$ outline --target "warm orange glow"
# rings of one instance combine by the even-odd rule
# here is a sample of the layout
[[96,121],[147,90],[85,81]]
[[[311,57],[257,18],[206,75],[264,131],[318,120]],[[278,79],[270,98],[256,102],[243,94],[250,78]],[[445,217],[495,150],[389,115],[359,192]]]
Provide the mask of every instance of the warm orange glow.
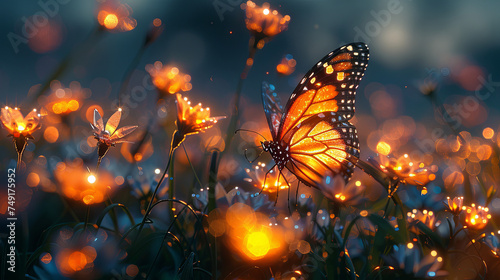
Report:
[[[288,111],[289,116],[283,125],[282,131],[283,133],[287,131],[292,127],[310,117],[310,116],[325,112],[336,112],[338,109],[337,101],[332,99],[339,95],[334,85],[328,85],[320,88],[317,92],[313,89],[309,90],[298,97]],[[285,135],[281,135],[282,138]]]
[[494,136],[494,130],[488,127],[484,129],[482,133],[484,138],[487,139],[492,139]]
[[65,163],[62,162],[57,165],[54,174],[61,187],[63,194],[69,198],[83,202],[86,204],[93,204],[102,202],[106,197],[106,193],[112,191],[111,187],[115,185],[114,178],[110,173],[104,170],[100,170],[98,178],[93,175],[89,175],[87,168],[83,166],[83,162],[80,160],[74,160],[76,161]]
[[[266,179],[266,172],[268,171],[264,163],[259,162],[253,169],[247,169],[245,170],[250,177],[246,180],[252,183],[257,188],[264,191],[269,193],[273,193],[284,189],[288,189],[288,186],[284,178],[276,170],[270,171],[267,175]],[[288,177],[290,182],[292,178],[289,178],[289,173],[285,170],[283,170],[284,175]]]
[[118,17],[114,14],[107,14],[104,19],[103,23],[106,28],[109,29],[113,29],[117,27],[118,23]]
[[18,108],[11,108],[7,106],[1,109],[0,122],[2,122],[3,126],[13,137],[28,136],[32,133],[40,128],[40,115],[35,108],[25,117],[23,116]]
[[44,253],[41,257],[41,262],[45,263],[43,264],[48,264],[52,261],[52,257],[50,253]]
[[165,65],[160,61],[156,61],[154,64],[150,64],[146,65],[146,70],[152,78],[153,83],[158,90],[164,95],[174,94],[183,91],[188,91],[192,89],[191,80],[191,76],[183,73],[176,67]]
[[161,19],[157,18],[156,17],[153,21],[153,25],[156,27],[160,27],[162,23]]
[[378,153],[379,153],[386,156],[390,154],[391,150],[391,146],[387,143],[382,141],[380,141],[377,145],[376,149]]
[[272,37],[278,34],[287,29],[290,20],[290,16],[287,15],[283,16],[275,10],[271,11],[268,3],[264,3],[263,6],[257,6],[253,1],[247,1],[247,3],[242,6],[246,11],[246,19],[245,21],[247,29],[257,36],[267,38]]
[[455,215],[459,215],[462,210],[463,206],[463,202],[464,198],[462,197],[455,197],[452,199],[449,197],[447,197],[447,200],[448,210]]
[[93,267],[93,263],[97,256],[97,253],[94,247],[88,246],[84,246],[81,250],[75,249],[64,249],[56,255],[56,263],[57,267],[61,273],[65,276],[70,276],[79,271]]
[[436,216],[435,216],[433,211],[423,210],[413,209],[412,212],[408,212],[407,215],[408,220],[411,222],[415,221],[419,221],[423,223],[429,228],[432,230],[436,228]]
[[105,0],[100,4],[97,19],[100,25],[104,28],[108,30],[117,31],[121,31],[123,32],[133,30],[137,25],[137,21],[131,17],[131,8],[127,5],[115,0]]
[[50,126],[46,128],[43,135],[45,140],[50,143],[54,143],[58,140],[59,136],[59,132],[57,128],[53,126]]
[[84,269],[87,264],[87,260],[85,254],[82,253],[78,251],[74,252],[68,257],[68,264],[72,270],[73,269],[75,271],[79,271],[83,269]]
[[284,57],[283,57],[280,63],[276,66],[276,70],[279,74],[284,75],[286,76],[292,74],[295,70],[296,62],[297,61],[290,56],[292,55],[288,55]]
[[193,107],[190,101],[186,97],[182,98],[181,94],[176,94],[177,102],[177,123],[178,131],[182,133],[183,135],[194,134],[211,127],[217,123],[220,119],[224,119],[226,117],[210,117],[210,108],[203,108],[201,103],[199,103]]
[[247,235],[246,238],[246,242],[247,250],[254,256],[258,258],[265,256],[269,251],[270,249],[270,242],[268,236],[263,232],[258,231],[260,232],[253,232]]
[[40,178],[38,174],[33,172],[30,172],[27,177],[26,182],[29,187],[36,187],[40,182]]
[[[259,212],[255,212],[249,205],[237,202],[227,209],[225,221],[225,232],[229,238],[228,240],[232,246],[235,252],[237,252],[243,257],[249,260],[255,260],[278,257],[281,252],[288,248],[284,244],[282,227],[278,226],[269,226],[270,221],[268,216]],[[213,218],[218,215],[209,215],[210,224],[218,220],[223,223],[223,220]]]
[[486,227],[487,224],[489,219],[491,219],[491,214],[488,214],[489,210],[487,207],[477,206],[477,207],[473,204],[470,206],[463,206],[462,209],[466,210],[465,219],[465,223],[468,227],[469,228],[475,230],[481,230]]

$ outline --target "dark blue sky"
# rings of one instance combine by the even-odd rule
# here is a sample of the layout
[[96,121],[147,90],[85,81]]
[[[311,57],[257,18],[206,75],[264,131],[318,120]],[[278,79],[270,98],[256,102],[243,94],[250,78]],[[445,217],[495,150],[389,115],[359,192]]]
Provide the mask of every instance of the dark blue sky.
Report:
[[[491,74],[493,81],[500,81],[500,72],[498,68],[500,40],[498,9],[500,5],[497,1],[409,1],[307,1],[290,0],[286,1],[271,1],[271,7],[292,17],[288,30],[278,36],[257,53],[254,66],[244,86],[243,95],[258,104],[261,80],[276,83],[279,92],[285,99],[289,96],[297,80],[320,58],[343,43],[359,40],[365,41],[371,46],[371,61],[360,89],[373,82],[400,87],[401,114],[414,115],[432,115],[432,109],[414,87],[417,82],[425,77],[428,69],[449,71],[450,75],[443,79],[442,100],[453,94],[465,95],[473,93],[454,84],[464,66],[479,66],[484,77]],[[228,105],[247,55],[249,34],[244,25],[244,13],[234,0],[147,1],[125,1],[132,7],[139,26],[131,32],[106,34],[86,56],[76,58],[74,67],[61,80],[65,85],[74,80],[93,91],[92,99],[105,103],[116,96],[121,78],[140,46],[152,20],[157,17],[162,19],[165,29],[160,38],[149,47],[139,63],[132,85],[143,78],[145,65],[157,60],[174,64],[192,76],[193,89],[190,93],[193,99],[201,100],[222,114],[228,114]],[[63,0],[52,19],[62,27],[62,41],[56,49],[42,54],[34,52],[27,44],[21,43],[16,54],[7,36],[13,33],[20,35],[23,18],[45,10],[38,2],[25,0],[0,4],[0,102],[9,105],[21,105],[30,88],[46,79],[54,68],[70,50],[81,44],[97,24],[95,18],[96,3],[92,1]],[[289,78],[278,78],[274,70],[281,57],[288,53],[292,54],[297,61],[297,70]],[[369,113],[370,105],[367,97],[360,92],[358,99],[359,109]],[[487,103],[490,108],[489,121],[499,114],[493,106],[499,99],[494,95]],[[230,8],[219,17],[215,5],[226,4]],[[103,84],[111,84],[113,90],[109,94],[101,88]]]

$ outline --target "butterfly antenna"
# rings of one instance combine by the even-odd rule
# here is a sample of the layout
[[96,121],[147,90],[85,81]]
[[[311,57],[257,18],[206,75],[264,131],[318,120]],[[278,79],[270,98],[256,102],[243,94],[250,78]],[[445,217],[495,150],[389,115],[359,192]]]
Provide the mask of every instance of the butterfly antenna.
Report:
[[235,134],[241,131],[254,133],[260,136],[266,141],[268,141],[263,135],[255,131],[244,129],[237,129],[235,132]]
[[[252,163],[260,157],[264,151],[264,150],[261,151],[254,160],[249,160],[247,156],[247,153],[248,149],[245,149],[244,154],[244,155],[246,159],[249,163]],[[259,146],[254,147],[257,148],[261,146]]]

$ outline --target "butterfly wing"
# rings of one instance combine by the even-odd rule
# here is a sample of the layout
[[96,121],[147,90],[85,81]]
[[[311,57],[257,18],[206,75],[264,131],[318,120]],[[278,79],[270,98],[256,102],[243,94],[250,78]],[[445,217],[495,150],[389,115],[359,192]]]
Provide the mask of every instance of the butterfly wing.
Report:
[[330,53],[318,62],[303,78],[293,92],[285,107],[284,114],[280,122],[280,127],[278,133],[279,140],[291,129],[311,116],[324,112],[335,112],[337,117],[347,120],[351,119],[354,114],[355,107],[355,96],[356,90],[363,76],[367,66],[369,58],[369,50],[367,45],[363,43],[352,43],[341,47]]
[[274,85],[271,85],[266,82],[262,82],[262,100],[264,108],[265,113],[272,136],[275,141],[278,135],[278,131],[280,126],[280,120],[282,119],[283,109],[280,98],[276,92]]
[[320,113],[310,117],[287,132],[282,140],[289,144],[290,159],[285,167],[295,175],[306,185],[317,188],[323,183],[325,178],[328,174],[332,175],[341,174],[346,181],[350,179],[353,171],[354,165],[359,157],[359,145],[356,128],[347,120],[335,112],[328,112],[326,113]]

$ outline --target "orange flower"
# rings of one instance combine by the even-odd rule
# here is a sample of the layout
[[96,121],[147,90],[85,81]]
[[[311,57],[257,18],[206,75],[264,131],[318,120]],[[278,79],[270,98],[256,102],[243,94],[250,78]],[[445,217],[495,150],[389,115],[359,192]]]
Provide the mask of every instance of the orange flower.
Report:
[[459,215],[461,213],[463,205],[463,197],[455,197],[452,199],[449,197],[447,197],[447,206],[449,211],[455,216]]
[[324,182],[318,186],[323,195],[329,199],[343,205],[355,205],[359,203],[364,196],[362,194],[365,188],[360,181],[350,181],[346,183],[342,175],[338,174],[335,176],[325,176]]
[[40,121],[41,115],[34,108],[25,118],[21,113],[18,108],[11,108],[7,106],[1,109],[0,121],[3,127],[9,132],[8,136],[12,136],[18,156],[18,166],[21,162],[22,155],[27,144],[27,139],[34,139],[31,134],[36,130],[40,129]]
[[282,58],[281,62],[277,65],[276,69],[278,73],[282,75],[287,76],[291,74],[295,71],[296,61],[297,60],[293,59],[292,55],[289,54]]
[[[265,2],[262,6],[258,6],[253,2],[248,0],[246,4],[241,7],[246,10],[246,19],[245,21],[247,29],[255,36],[258,42],[263,39],[268,39],[273,37],[287,29],[290,20],[290,16],[287,15],[283,16],[279,14],[277,10],[271,10],[269,4]],[[264,42],[257,45],[262,44],[263,48]]]
[[[245,169],[246,173],[251,177],[244,180],[254,184],[253,185],[257,188],[264,191],[269,193],[273,193],[280,190],[288,189],[288,186],[284,178],[275,170],[270,170],[266,177],[266,171],[267,173],[266,165],[260,162],[252,169]],[[293,182],[290,179],[287,179],[289,183]],[[291,176],[286,176],[288,178]]]
[[146,65],[146,70],[150,75],[155,86],[163,95],[167,95],[174,94],[181,91],[187,91],[191,90],[192,86],[190,82],[191,80],[191,76],[183,73],[176,67],[166,65],[164,66],[161,61],[157,61],[153,64]]
[[128,5],[120,3],[119,1],[111,0],[106,0],[101,3],[99,7],[99,11],[97,17],[98,21],[102,28],[109,30],[116,31],[121,31],[123,32],[133,30],[137,25],[137,21],[133,18],[130,15],[132,11]]
[[37,109],[33,109],[25,118],[21,113],[18,108],[11,108],[7,106],[1,109],[1,114],[0,119],[4,128],[9,132],[9,136],[16,138],[21,137],[25,137],[32,140],[31,132],[32,133],[40,128],[40,119],[41,115],[37,113]]
[[95,138],[98,140],[98,148],[99,162],[105,155],[111,146],[119,143],[128,142],[122,139],[123,138],[135,130],[138,126],[128,126],[117,129],[121,118],[121,113],[122,109],[120,107],[108,120],[105,127],[103,121],[103,120],[97,109],[94,110],[94,124],[91,124]]
[[[378,161],[370,160],[373,164],[381,170],[393,180],[398,181],[404,184],[414,185],[422,189],[422,194],[426,194],[427,190],[425,186],[431,181],[435,179],[436,166],[426,167],[421,163],[417,164],[412,161],[407,154],[405,154],[397,159],[389,156],[380,156]],[[391,194],[397,190],[389,190]]]
[[[419,221],[426,225],[429,229],[434,230],[439,224],[440,223],[436,221],[436,217],[433,211],[429,211],[424,209],[423,211],[415,209],[413,209],[412,212],[408,212],[407,215],[408,222],[411,224],[415,223]],[[414,230],[415,231],[417,231],[417,229],[412,227],[410,228]]]
[[200,132],[211,127],[218,122],[218,120],[226,118],[224,116],[214,117],[210,117],[210,110],[208,107],[203,109],[200,102],[192,108],[191,103],[186,97],[182,98],[181,94],[176,94],[177,102],[177,122],[176,120],[177,127],[177,131],[174,135],[174,137],[172,145],[172,149],[174,149],[184,140],[185,136],[191,134],[195,134]]
[[472,206],[463,206],[462,208],[465,212],[465,224],[470,228],[474,230],[482,230],[487,224],[489,219],[491,219],[491,214],[488,214],[489,210],[487,207],[477,206],[477,208],[475,204],[470,205]]

